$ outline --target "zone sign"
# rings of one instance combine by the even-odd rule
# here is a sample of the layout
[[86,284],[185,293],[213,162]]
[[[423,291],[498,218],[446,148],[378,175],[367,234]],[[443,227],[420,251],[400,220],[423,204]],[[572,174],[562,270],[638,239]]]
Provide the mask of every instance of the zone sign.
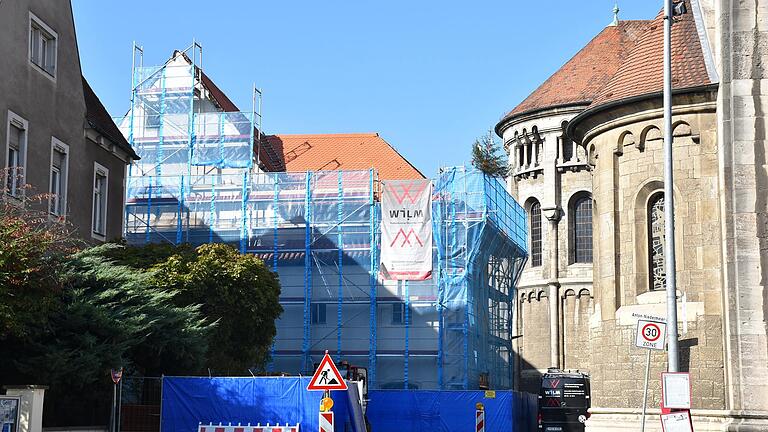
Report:
[[650,349],[661,350],[665,350],[666,328],[666,323],[656,321],[642,320],[638,320],[637,330],[636,345],[638,347]]

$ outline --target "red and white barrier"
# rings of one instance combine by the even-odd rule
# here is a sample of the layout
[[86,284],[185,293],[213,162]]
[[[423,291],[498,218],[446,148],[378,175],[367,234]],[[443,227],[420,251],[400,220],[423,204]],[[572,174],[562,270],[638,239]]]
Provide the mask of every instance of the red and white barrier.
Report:
[[485,430],[485,414],[484,410],[476,410],[476,432],[484,432]]
[[268,423],[262,426],[259,422],[256,426],[250,424],[246,425],[232,425],[231,423],[227,425],[215,425],[211,423],[204,425],[200,422],[198,432],[300,432],[300,424],[298,423],[292,426],[286,423],[284,426],[278,424],[272,425]]
[[334,415],[332,411],[325,412],[320,412],[319,419],[319,432],[334,432]]

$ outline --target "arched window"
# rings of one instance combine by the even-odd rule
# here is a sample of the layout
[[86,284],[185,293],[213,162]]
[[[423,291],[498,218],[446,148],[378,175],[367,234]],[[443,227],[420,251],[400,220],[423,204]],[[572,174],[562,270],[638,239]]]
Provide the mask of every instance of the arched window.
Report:
[[592,237],[593,233],[592,224],[592,198],[587,194],[582,194],[573,198],[570,208],[570,228],[572,253],[571,255],[573,263],[591,263],[593,260]]
[[660,192],[651,196],[648,202],[648,213],[647,217],[648,225],[648,249],[649,289],[653,291],[656,290],[664,290],[666,285],[665,262],[665,245],[664,204],[664,194]]
[[534,201],[530,207],[530,239],[531,249],[530,253],[531,259],[531,266],[534,267],[542,266],[542,234],[541,207],[539,201]]
[[561,146],[560,150],[562,151],[561,158],[562,162],[569,162],[573,157],[573,142],[571,138],[567,135],[566,131],[568,123],[567,121],[563,121],[561,125],[561,131],[562,133],[560,137],[561,141]]

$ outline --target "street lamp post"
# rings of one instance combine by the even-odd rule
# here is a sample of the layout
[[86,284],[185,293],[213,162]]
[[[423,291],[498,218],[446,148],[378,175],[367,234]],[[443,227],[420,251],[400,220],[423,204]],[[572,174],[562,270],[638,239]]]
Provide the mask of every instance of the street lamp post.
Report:
[[679,372],[679,358],[677,316],[676,287],[675,234],[674,217],[673,164],[672,104],[671,69],[671,32],[673,20],[673,0],[664,0],[664,53],[663,57],[664,79],[663,87],[664,123],[664,182],[665,244],[665,268],[667,303],[668,341],[668,372]]

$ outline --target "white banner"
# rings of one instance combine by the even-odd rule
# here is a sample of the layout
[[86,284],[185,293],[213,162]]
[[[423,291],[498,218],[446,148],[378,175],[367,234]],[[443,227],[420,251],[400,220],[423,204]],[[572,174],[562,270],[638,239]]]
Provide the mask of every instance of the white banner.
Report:
[[384,279],[395,280],[423,280],[431,278],[432,266],[432,236],[431,203],[432,185],[430,180],[400,180],[384,182],[381,203],[382,216],[381,227],[381,274]]

